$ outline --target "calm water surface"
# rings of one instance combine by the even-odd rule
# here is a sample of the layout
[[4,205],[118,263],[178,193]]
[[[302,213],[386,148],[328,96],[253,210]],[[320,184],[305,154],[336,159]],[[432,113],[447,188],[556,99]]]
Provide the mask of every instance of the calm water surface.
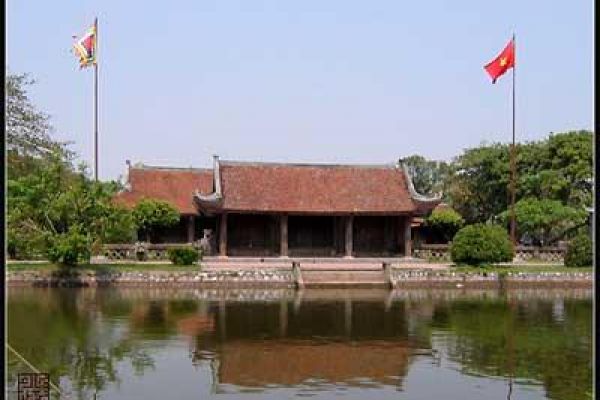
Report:
[[[378,291],[368,290],[216,290],[132,288],[80,289],[12,288],[8,291],[8,342],[40,370],[50,373],[51,380],[60,386],[65,399],[222,399],[346,398],[351,399],[591,399],[592,383],[592,290],[516,290],[502,293],[497,291],[427,290]],[[16,389],[16,373],[29,370],[9,352],[9,390]],[[11,391],[8,398],[18,398]]]

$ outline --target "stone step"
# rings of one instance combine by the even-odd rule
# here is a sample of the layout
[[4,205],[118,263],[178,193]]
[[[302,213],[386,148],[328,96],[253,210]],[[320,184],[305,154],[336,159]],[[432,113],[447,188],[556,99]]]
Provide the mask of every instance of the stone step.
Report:
[[350,287],[355,288],[385,288],[390,287],[388,283],[381,281],[363,281],[359,282],[353,281],[336,281],[334,282],[308,282],[304,284],[304,287],[309,288],[346,288]]
[[304,286],[308,287],[359,286],[384,286],[388,285],[383,270],[380,269],[376,271],[364,270],[347,271],[341,270],[334,271],[328,270],[307,270],[301,269],[301,272]]
[[373,263],[351,264],[328,263],[310,264],[306,264],[300,263],[300,267],[302,271],[368,271],[383,271],[383,263]]

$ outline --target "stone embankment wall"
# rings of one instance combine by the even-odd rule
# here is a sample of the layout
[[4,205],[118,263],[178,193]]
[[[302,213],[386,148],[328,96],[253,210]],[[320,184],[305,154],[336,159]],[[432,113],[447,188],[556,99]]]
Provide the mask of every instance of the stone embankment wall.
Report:
[[541,286],[554,287],[591,287],[593,280],[593,272],[516,272],[498,273],[494,272],[472,273],[466,273],[426,271],[405,271],[397,270],[392,270],[390,278],[391,286],[395,288],[406,287],[446,287],[490,288],[513,287],[537,287]]
[[[128,286],[166,287],[173,286],[177,287],[252,288],[297,288],[296,277],[291,269],[262,268],[258,267],[239,269],[218,269],[187,271],[105,271],[101,272],[89,271],[76,271],[68,275],[33,270],[19,271],[7,271],[6,276],[7,284],[13,286],[66,287]],[[592,287],[593,272],[517,272],[497,273],[493,272],[473,273],[458,273],[450,271],[412,270],[392,268],[387,278],[390,288],[480,288],[537,287]]]
[[234,287],[238,286],[251,287],[291,288],[295,286],[291,270],[261,269],[251,270],[246,269],[242,270],[182,271],[149,271],[145,272],[139,271],[114,271],[99,273],[91,271],[84,271],[68,276],[59,276],[55,273],[46,273],[38,271],[12,271],[7,273],[7,284],[12,285],[30,285],[42,287],[75,287],[79,286],[90,287],[115,285],[124,286],[223,286]]

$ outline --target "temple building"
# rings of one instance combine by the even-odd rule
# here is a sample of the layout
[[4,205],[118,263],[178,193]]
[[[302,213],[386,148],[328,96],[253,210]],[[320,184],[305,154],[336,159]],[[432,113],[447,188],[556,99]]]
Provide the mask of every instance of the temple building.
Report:
[[179,225],[162,231],[159,240],[164,243],[192,243],[203,238],[211,243],[209,255],[257,257],[378,257],[411,256],[411,228],[416,220],[425,215],[440,203],[440,197],[427,197],[417,193],[405,168],[399,164],[361,165],[300,164],[224,161],[215,156],[213,169],[170,168],[128,164],[126,189],[117,195],[116,201],[131,207],[144,198],[160,199],[169,202],[179,210],[181,217]]

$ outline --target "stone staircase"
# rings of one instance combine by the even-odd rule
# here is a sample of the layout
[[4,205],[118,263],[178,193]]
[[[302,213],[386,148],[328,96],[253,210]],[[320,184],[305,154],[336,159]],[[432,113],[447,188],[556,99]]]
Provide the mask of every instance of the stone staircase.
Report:
[[296,280],[298,287],[321,288],[346,287],[390,287],[389,278],[381,264],[347,265],[343,266],[335,265],[331,266],[326,264],[315,265],[305,264],[295,268]]

